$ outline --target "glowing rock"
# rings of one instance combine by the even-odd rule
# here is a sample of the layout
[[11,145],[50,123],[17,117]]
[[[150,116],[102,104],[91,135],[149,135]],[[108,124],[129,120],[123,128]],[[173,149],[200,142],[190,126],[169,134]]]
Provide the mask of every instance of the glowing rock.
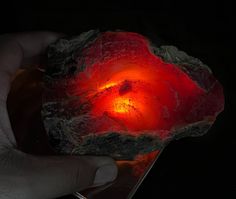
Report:
[[171,139],[183,136],[194,136],[205,133],[214,121],[218,113],[222,111],[224,102],[222,88],[217,80],[213,76],[209,68],[197,59],[189,56],[183,52],[172,46],[155,47],[145,38],[139,34],[127,32],[109,32],[99,33],[95,31],[89,31],[69,40],[61,39],[49,48],[49,59],[45,79],[45,89],[43,109],[42,113],[46,129],[56,150],[62,153],[109,155],[117,159],[134,159],[137,154],[144,154],[159,149]]
[[122,174],[122,168],[131,167],[133,177],[129,180],[129,170],[125,178],[130,182],[127,186],[118,176],[118,181],[110,190],[110,194],[122,185],[128,189],[124,193],[124,197],[118,196],[124,199],[130,191],[148,169],[156,158],[160,151],[169,141],[185,136],[196,136],[204,134],[214,122],[218,114],[223,110],[224,100],[222,87],[214,77],[210,69],[199,60],[192,57],[172,46],[166,46],[156,47],[144,37],[136,33],[126,32],[107,32],[89,31],[77,37],[66,39],[61,39],[49,47],[48,54],[48,64],[44,80],[45,84],[43,107],[42,113],[46,130],[49,135],[51,144],[57,152],[66,154],[93,155],[108,155],[116,159]]

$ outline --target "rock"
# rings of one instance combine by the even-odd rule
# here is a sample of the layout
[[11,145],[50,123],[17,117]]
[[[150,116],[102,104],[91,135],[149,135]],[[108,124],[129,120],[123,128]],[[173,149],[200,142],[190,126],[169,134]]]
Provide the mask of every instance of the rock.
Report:
[[72,38],[63,38],[48,47],[48,63],[44,79],[44,90],[42,115],[45,128],[49,136],[51,144],[57,152],[65,154],[109,155],[117,160],[134,160],[137,155],[147,154],[160,149],[172,140],[187,136],[197,136],[206,133],[215,120],[217,115],[223,110],[224,104],[223,90],[220,84],[214,77],[210,69],[198,59],[192,57],[172,46],[163,46],[157,47],[146,38],[136,33],[126,32],[101,32],[92,30]]

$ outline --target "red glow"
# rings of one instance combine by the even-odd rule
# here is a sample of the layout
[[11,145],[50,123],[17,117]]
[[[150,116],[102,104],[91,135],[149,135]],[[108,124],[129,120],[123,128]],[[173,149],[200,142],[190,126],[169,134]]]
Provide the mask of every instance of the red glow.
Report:
[[159,155],[159,150],[158,150],[151,152],[147,154],[140,154],[136,156],[135,160],[132,161],[120,160],[116,162],[119,167],[121,167],[125,165],[130,165],[131,168],[132,166],[132,174],[137,177],[141,176],[145,171],[153,162],[157,157],[158,153]]
[[77,60],[80,65],[82,61],[87,65],[84,71],[79,73],[75,81],[75,86],[72,92],[80,97],[82,103],[87,101],[91,102],[92,107],[89,114],[95,119],[95,126],[96,121],[102,123],[96,126],[96,132],[100,133],[112,130],[127,130],[135,135],[140,131],[160,132],[162,130],[170,131],[173,126],[180,126],[203,119],[207,115],[203,113],[196,118],[189,117],[190,111],[198,104],[201,97],[206,96],[206,92],[201,88],[185,73],[173,64],[164,63],[161,59],[152,54],[148,46],[148,41],[143,37],[134,33],[114,32],[107,32],[100,35],[94,43],[83,51],[84,60]]

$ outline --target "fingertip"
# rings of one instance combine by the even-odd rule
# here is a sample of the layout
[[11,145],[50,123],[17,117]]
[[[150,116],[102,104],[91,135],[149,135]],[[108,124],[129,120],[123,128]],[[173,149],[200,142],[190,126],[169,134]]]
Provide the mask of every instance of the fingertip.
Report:
[[41,31],[43,32],[38,32],[38,34],[41,34],[44,39],[44,44],[46,48],[49,44],[56,42],[54,41],[56,41],[60,38],[65,36],[65,34],[63,33],[57,32],[45,31]]
[[81,179],[78,179],[80,186],[78,187],[79,189],[78,191],[82,190],[86,187],[87,188],[92,187],[101,186],[105,184],[109,183],[115,180],[118,174],[118,169],[115,160],[109,157],[105,156],[80,156],[80,165],[85,165],[86,167],[86,169],[83,169],[85,173],[88,168],[90,168],[89,171],[95,171],[91,173],[90,172],[90,177],[91,177],[89,181],[86,182],[89,182],[85,184],[84,185],[85,181],[82,182],[83,186],[81,186],[81,181],[83,178],[81,174],[79,177]]
[[107,183],[109,183],[115,180],[117,176],[118,170],[116,165],[114,164],[105,164],[107,165],[103,165],[97,169],[94,179],[93,184],[93,186],[99,186],[103,185]]
[[105,156],[100,156],[100,157],[95,156],[93,161],[95,161],[98,165],[97,164],[97,169],[94,177],[93,186],[100,186],[104,184],[109,183],[115,180],[117,176],[118,172],[118,169],[115,160],[109,157]]
[[44,53],[48,46],[49,45],[55,42],[61,37],[66,36],[62,33],[60,33],[48,31],[37,31],[33,32],[25,32],[14,34],[12,34],[12,40],[19,44],[24,55],[23,59],[29,58],[40,55],[40,54]]

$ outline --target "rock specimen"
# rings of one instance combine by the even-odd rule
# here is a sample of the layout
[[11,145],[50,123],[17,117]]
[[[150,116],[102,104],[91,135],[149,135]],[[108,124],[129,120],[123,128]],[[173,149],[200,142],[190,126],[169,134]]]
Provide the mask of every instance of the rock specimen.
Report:
[[144,37],[136,33],[126,32],[100,32],[91,30],[73,38],[62,38],[48,48],[48,63],[44,79],[45,88],[42,113],[44,124],[52,145],[58,153],[71,154],[109,155],[117,160],[133,160],[138,156],[159,150],[172,139],[188,136],[197,136],[205,133],[215,120],[217,115],[223,110],[224,102],[222,87],[214,77],[210,69],[199,60],[192,57],[172,46],[163,46],[157,47]]

